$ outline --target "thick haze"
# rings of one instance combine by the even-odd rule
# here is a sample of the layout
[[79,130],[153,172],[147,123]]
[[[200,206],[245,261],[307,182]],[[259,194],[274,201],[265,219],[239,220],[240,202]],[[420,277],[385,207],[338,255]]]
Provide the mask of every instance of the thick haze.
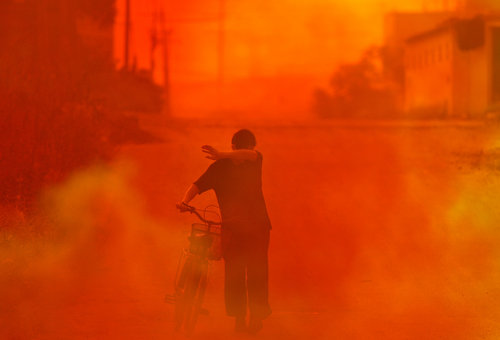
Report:
[[[256,134],[258,150],[263,154],[262,187],[273,227],[269,252],[270,299],[273,311],[258,339],[438,340],[500,339],[500,209],[500,120],[447,120],[373,119],[376,107],[363,100],[381,94],[375,90],[363,97],[363,87],[354,87],[352,99],[369,107],[360,119],[294,119],[316,117],[307,108],[317,86],[324,87],[338,65],[356,60],[365,48],[382,42],[383,14],[394,10],[422,10],[424,1],[404,2],[345,0],[227,0],[226,30],[219,30],[218,0],[192,1],[131,0],[130,60],[128,69],[118,71],[109,62],[113,42],[118,70],[123,56],[124,0],[118,2],[118,16],[113,23],[113,0],[0,0],[0,136],[0,184],[0,321],[0,339],[185,339],[183,333],[174,333],[175,307],[164,303],[164,295],[173,293],[179,260],[195,216],[178,212],[175,206],[186,190],[211,164],[199,147],[208,144],[222,151],[231,150],[231,137],[238,129],[247,128]],[[201,315],[192,339],[251,339],[245,335],[232,337],[232,324],[224,310],[224,263],[212,262],[204,305],[211,314]],[[218,203],[213,191],[191,201],[200,210]],[[366,83],[361,62],[341,82]],[[149,71],[160,84],[167,59],[171,87],[160,88],[151,83]],[[171,97],[173,118],[160,113],[161,101]],[[168,59],[161,48],[162,30],[169,29]],[[440,9],[427,0],[426,9]]]
[[[394,10],[420,10],[424,8],[421,0],[394,1],[388,0],[354,0],[349,2],[334,0],[309,0],[305,1],[287,0],[272,1],[252,0],[241,0],[237,1],[226,1],[226,35],[225,68],[227,77],[263,76],[289,74],[300,74],[327,77],[339,62],[356,60],[366,47],[382,42],[384,13]],[[150,0],[140,1],[140,5],[131,0],[132,28],[143,32],[132,38],[132,48],[137,54],[138,66],[149,66],[149,38],[147,31],[151,28],[152,20],[149,13],[164,4],[166,15],[166,26],[172,29],[171,44],[172,63],[179,68],[172,70],[174,78],[184,79],[215,77],[217,72],[216,52],[219,0],[192,0],[183,2]],[[118,25],[123,24],[123,0],[118,2]],[[122,41],[122,31],[118,28],[116,36],[118,46]],[[121,53],[119,48],[116,56],[121,59]]]
[[[309,115],[313,90],[319,86],[326,86],[331,75],[339,64],[357,60],[366,48],[382,43],[384,13],[396,10],[440,9],[439,6],[424,5],[421,0],[394,1],[382,0],[356,0],[347,2],[335,0],[285,0],[273,1],[251,0],[225,1],[224,30],[219,29],[220,0],[163,1],[153,0],[139,2],[131,0],[131,63],[135,63],[138,69],[151,67],[151,30],[154,25],[161,34],[161,10],[165,13],[164,28],[170,31],[168,42],[168,69],[172,92],[172,102],[176,115],[183,115],[208,116],[215,112],[237,112],[241,117],[253,111],[253,116],[302,117]],[[124,0],[119,0],[115,33],[115,57],[119,66],[123,60]],[[164,82],[164,56],[160,47],[153,52],[155,62],[154,79],[160,83]],[[221,80],[226,89],[220,90]],[[221,48],[221,31],[223,43]]]

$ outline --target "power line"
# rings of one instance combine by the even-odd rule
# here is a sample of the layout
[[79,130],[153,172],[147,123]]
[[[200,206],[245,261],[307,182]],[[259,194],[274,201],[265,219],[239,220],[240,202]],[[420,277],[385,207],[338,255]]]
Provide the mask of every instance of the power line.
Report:
[[129,50],[130,28],[130,0],[125,0],[125,32],[124,53],[124,70],[128,70],[129,66]]

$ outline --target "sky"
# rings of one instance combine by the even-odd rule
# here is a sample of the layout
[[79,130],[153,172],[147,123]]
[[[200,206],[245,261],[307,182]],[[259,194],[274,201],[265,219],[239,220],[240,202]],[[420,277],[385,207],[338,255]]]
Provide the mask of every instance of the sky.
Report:
[[[225,60],[228,76],[243,77],[252,75],[263,76],[287,73],[321,75],[332,71],[339,62],[354,61],[367,46],[382,43],[383,13],[394,10],[419,10],[425,8],[422,0],[395,1],[391,0],[356,0],[347,2],[336,0],[309,0],[305,1],[287,0],[270,1],[254,0],[225,1],[226,32]],[[137,3],[131,0],[132,20],[132,48],[137,55],[139,67],[149,67],[150,42],[149,33],[153,21],[151,13],[163,6],[165,12],[167,28],[172,30],[170,45],[173,62],[180,63],[179,58],[184,60],[179,77],[192,78],[214,75],[216,71],[219,0],[192,0],[183,2],[171,1],[148,0]],[[123,42],[123,0],[118,1],[117,57],[121,58],[120,46]]]
[[[327,85],[330,77],[340,64],[357,60],[366,48],[383,43],[383,14],[392,11],[415,11],[439,9],[443,1],[421,0],[354,0],[350,1],[330,0],[277,0],[273,1],[255,0],[193,0],[180,2],[172,0],[147,0],[139,2],[131,0],[131,21],[130,62],[138,69],[151,69],[151,60],[154,60],[153,80],[164,85],[166,77],[164,65],[168,65],[169,80],[173,105],[183,112],[205,111],[206,107],[221,110],[289,112],[295,108],[303,113],[308,110],[314,88]],[[117,23],[115,29],[115,58],[118,67],[123,64],[124,0],[118,0]],[[246,101],[223,88],[213,89],[223,83],[241,93],[247,93]],[[155,50],[151,49],[151,28],[155,26],[160,41]],[[167,54],[161,40],[167,31]],[[291,91],[297,93],[293,102],[286,99]],[[220,30],[220,13],[224,14],[224,29]],[[215,96],[225,98],[221,109],[221,99],[215,100]],[[203,103],[203,107],[197,106],[194,102]]]

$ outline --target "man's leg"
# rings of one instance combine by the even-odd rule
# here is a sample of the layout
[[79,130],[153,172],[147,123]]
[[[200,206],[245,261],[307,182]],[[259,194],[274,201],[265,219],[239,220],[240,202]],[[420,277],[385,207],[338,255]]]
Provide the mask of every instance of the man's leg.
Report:
[[271,309],[268,300],[268,256],[269,232],[265,232],[253,238],[251,256],[249,256],[247,265],[248,275],[247,279],[248,285],[248,295],[250,314],[250,330],[256,332],[262,328],[262,320],[268,317],[271,313]]
[[247,304],[245,264],[240,256],[230,257],[232,256],[226,256],[225,261],[225,302],[227,315],[235,317],[236,321],[235,329],[238,331],[242,331],[246,327],[245,320]]

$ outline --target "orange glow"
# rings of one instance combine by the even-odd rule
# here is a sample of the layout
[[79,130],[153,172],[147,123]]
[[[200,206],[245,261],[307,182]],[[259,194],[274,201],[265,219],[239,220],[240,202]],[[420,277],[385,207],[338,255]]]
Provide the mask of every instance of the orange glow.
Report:
[[[399,116],[376,116],[374,107],[354,105],[398,90],[393,79],[382,81],[381,59],[363,69],[358,62],[366,48],[383,43],[383,15],[392,10],[413,11],[441,9],[439,2],[414,0],[226,0],[222,49],[218,0],[132,0],[129,70],[119,71],[124,65],[124,0],[118,0],[116,22],[105,31],[83,19],[77,27],[50,16],[53,4],[62,14],[74,9],[63,1],[40,1],[49,9],[39,15],[22,7],[36,2],[7,0],[0,7],[0,29],[6,19],[2,9],[18,8],[9,27],[17,27],[26,14],[33,16],[27,31],[0,40],[0,102],[0,147],[2,195],[0,207],[0,339],[183,339],[185,334],[174,331],[174,307],[163,302],[166,294],[172,293],[178,260],[195,216],[178,212],[175,207],[187,187],[210,165],[199,146],[207,144],[228,152],[233,132],[244,127],[255,132],[258,150],[263,154],[263,190],[273,227],[269,251],[271,316],[266,321],[258,339],[372,339],[376,340],[425,339],[500,339],[500,293],[500,213],[497,205],[500,192],[500,130],[498,110],[492,103],[488,116],[421,116],[411,121],[405,113],[393,109]],[[211,314],[201,316],[192,339],[249,339],[232,332],[233,320],[224,314],[224,262],[211,263],[205,305]],[[423,90],[416,95],[435,103],[446,85],[460,85],[459,101],[472,93],[464,79],[435,81],[431,92],[420,68],[411,74]],[[84,41],[112,50],[113,65],[96,57],[77,59],[84,50],[68,27],[87,31]],[[317,95],[334,114],[349,106],[360,110],[320,120],[312,111],[317,87],[330,90]],[[194,198],[193,204],[200,209],[217,202],[213,191]],[[147,104],[161,97],[172,106],[158,113]],[[345,71],[339,75],[336,89],[329,83],[335,70]],[[151,50],[152,25],[157,35],[157,49]],[[470,67],[473,81],[485,80],[473,71],[485,65]],[[341,106],[331,98],[336,94],[349,103]],[[165,32],[169,32],[167,45],[159,43]],[[30,44],[19,45],[20,38],[29,39]],[[13,51],[10,60],[3,44]],[[464,58],[459,66],[477,59]],[[431,76],[442,76],[429,68]],[[490,56],[474,51],[476,57]]]

